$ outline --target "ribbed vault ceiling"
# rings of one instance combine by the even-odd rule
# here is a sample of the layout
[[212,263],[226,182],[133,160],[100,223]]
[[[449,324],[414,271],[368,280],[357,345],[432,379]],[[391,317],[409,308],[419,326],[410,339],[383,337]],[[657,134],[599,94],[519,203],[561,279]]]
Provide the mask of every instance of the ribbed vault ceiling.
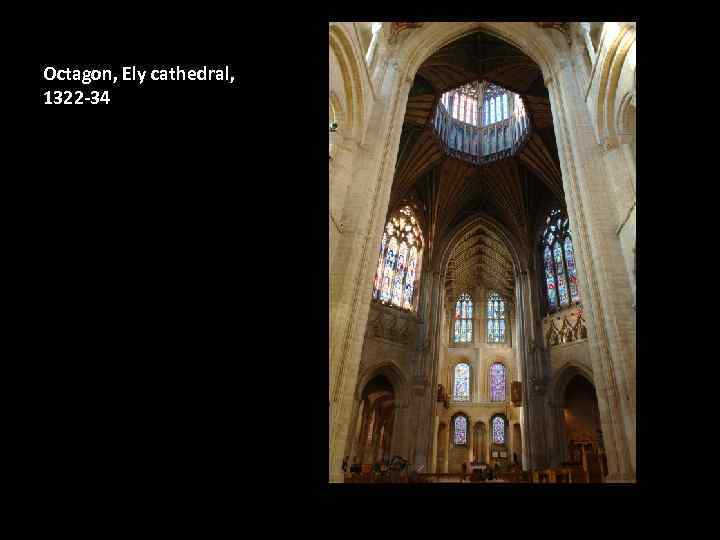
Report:
[[[562,181],[555,143],[549,99],[539,67],[526,55],[513,46],[487,34],[477,33],[465,37],[437,51],[421,66],[409,95],[389,208],[394,209],[405,201],[414,200],[424,211],[422,218],[429,256],[433,250],[460,221],[480,213],[492,217],[506,227],[509,234],[525,247],[531,245],[532,227],[539,209],[546,207],[548,200],[564,201]],[[522,96],[532,124],[532,134],[518,154],[479,167],[446,155],[430,123],[434,108],[443,92],[476,80],[488,80]],[[447,275],[447,294],[456,295],[479,282],[512,299],[514,285],[512,258],[502,240],[479,224],[470,230],[452,248]]]
[[453,248],[450,255],[446,277],[446,292],[450,301],[480,283],[499,293],[507,299],[513,299],[514,283],[514,275],[511,255],[503,241],[493,232],[485,228],[481,223],[466,232]]

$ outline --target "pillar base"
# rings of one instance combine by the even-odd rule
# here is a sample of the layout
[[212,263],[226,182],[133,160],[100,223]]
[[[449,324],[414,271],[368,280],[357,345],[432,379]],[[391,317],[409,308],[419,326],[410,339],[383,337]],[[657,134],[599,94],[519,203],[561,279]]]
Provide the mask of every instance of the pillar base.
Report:
[[330,474],[329,483],[344,483],[344,473],[340,472],[341,473],[332,473]]

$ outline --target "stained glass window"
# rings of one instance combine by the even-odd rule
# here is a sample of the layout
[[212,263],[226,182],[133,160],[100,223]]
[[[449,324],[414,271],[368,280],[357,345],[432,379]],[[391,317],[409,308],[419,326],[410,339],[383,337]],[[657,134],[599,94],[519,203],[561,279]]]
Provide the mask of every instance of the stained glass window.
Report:
[[501,363],[497,362],[491,365],[490,378],[491,400],[494,401],[505,401],[506,397],[506,387],[505,366]]
[[421,229],[413,211],[410,206],[405,206],[393,215],[386,225],[381,242],[379,257],[373,288],[373,298],[384,304],[388,304],[412,311],[414,307],[413,302],[416,283],[419,273],[419,267],[422,257],[423,238]]
[[565,251],[565,257],[567,268],[567,276],[572,302],[579,302],[580,298],[577,283],[577,276],[574,259],[574,255],[571,237],[567,236],[564,243]]
[[556,267],[556,271],[558,287],[558,293],[561,307],[565,307],[569,305],[569,300],[563,262],[563,250],[560,242],[556,241],[553,248]]
[[472,323],[473,313],[473,307],[471,298],[468,293],[463,293],[458,299],[456,303],[454,326],[454,341],[466,343],[472,342],[472,335],[473,327]]
[[580,303],[580,296],[573,247],[569,227],[569,221],[559,209],[554,209],[546,219],[546,227],[542,235],[541,248],[543,257],[548,304],[551,311],[569,306],[571,302]]
[[505,307],[504,302],[500,296],[496,293],[490,293],[488,300],[487,327],[487,343],[505,343]]
[[551,252],[549,247],[547,245],[544,250],[544,261],[547,291],[548,295],[548,300],[551,307],[554,310],[557,306],[557,296],[555,286],[555,282],[553,261]]
[[441,102],[452,118],[476,126],[477,122],[475,111],[477,110],[480,81],[476,81],[442,94]]
[[469,388],[470,384],[470,365],[463,363],[461,363],[456,365],[454,372],[454,394],[453,399],[456,401],[468,401],[470,398],[470,392]]
[[489,84],[485,91],[485,97],[483,107],[483,125],[489,125],[509,118],[508,99],[508,93],[514,97],[514,102],[518,100],[519,96],[493,84]]
[[493,442],[497,444],[505,444],[505,438],[506,440],[505,431],[505,419],[501,416],[495,416],[492,421]]
[[396,269],[393,286],[392,297],[392,304],[398,306],[402,306],[403,294],[403,285],[406,268],[407,246],[406,242],[403,241],[400,245],[398,253]]
[[467,419],[464,415],[459,415],[455,417],[454,424],[454,445],[467,445]]

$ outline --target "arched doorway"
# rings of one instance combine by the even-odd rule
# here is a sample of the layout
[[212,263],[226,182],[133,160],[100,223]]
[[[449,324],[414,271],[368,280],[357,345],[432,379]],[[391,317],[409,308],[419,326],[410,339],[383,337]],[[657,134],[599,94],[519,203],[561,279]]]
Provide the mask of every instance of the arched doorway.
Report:
[[582,375],[576,374],[568,382],[564,389],[561,404],[563,419],[564,440],[566,445],[568,462],[580,466],[589,472],[590,482],[602,482],[602,478],[607,469],[604,453],[598,403],[594,385]]
[[361,396],[359,413],[357,423],[357,436],[354,447],[353,463],[359,463],[365,465],[384,462],[392,457],[392,443],[395,424],[396,396],[393,386],[385,375],[380,374],[371,379],[365,386]]

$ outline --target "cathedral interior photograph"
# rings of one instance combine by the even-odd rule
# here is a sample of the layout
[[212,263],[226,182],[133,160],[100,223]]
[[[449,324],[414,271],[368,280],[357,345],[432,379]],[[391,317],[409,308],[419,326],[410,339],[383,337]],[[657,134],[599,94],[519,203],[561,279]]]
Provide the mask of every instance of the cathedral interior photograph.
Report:
[[636,484],[636,22],[493,22],[329,22],[329,483],[511,483]]

